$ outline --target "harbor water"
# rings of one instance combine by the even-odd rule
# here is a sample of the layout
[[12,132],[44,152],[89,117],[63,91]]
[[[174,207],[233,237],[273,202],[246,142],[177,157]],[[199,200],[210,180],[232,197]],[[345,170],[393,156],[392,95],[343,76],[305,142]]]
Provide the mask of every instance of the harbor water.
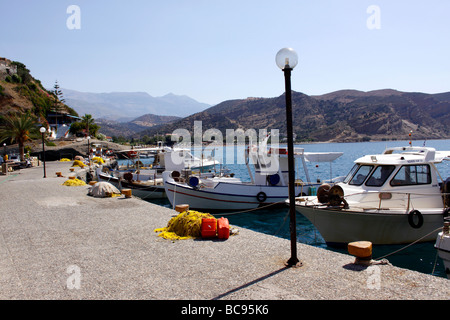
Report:
[[[353,166],[353,161],[364,155],[381,153],[386,147],[408,146],[410,141],[384,141],[380,142],[297,144],[295,147],[304,148],[306,152],[343,152],[343,156],[334,161],[330,169],[329,163],[307,163],[310,179],[314,181],[328,179],[340,176],[345,176]],[[227,217],[232,225],[288,239],[290,238],[289,223],[289,210],[287,206],[278,208],[269,207],[256,210],[240,212],[224,212],[216,215]],[[385,258],[395,266],[441,277],[446,277],[444,266],[442,261],[438,256],[433,242],[415,244]],[[297,212],[296,219],[297,241],[303,243],[347,254],[347,248],[336,248],[328,247],[318,231],[308,220]],[[251,181],[247,168],[243,162],[244,148],[240,146],[228,146],[219,151],[219,159],[228,160],[225,166],[233,173],[244,181]],[[450,150],[450,140],[430,140],[426,141],[412,141],[412,146],[423,146],[432,147],[438,150]],[[406,247],[402,245],[379,245],[373,247],[373,258],[376,259]],[[450,161],[446,161],[436,166],[444,180],[450,176]],[[170,208],[169,200],[151,200],[152,202]],[[300,169],[298,178],[307,181]],[[229,160],[226,155],[233,154],[234,162]],[[194,150],[194,154],[199,155],[200,150]],[[140,159],[145,163],[152,159]],[[301,261],[301,251],[298,255]]]

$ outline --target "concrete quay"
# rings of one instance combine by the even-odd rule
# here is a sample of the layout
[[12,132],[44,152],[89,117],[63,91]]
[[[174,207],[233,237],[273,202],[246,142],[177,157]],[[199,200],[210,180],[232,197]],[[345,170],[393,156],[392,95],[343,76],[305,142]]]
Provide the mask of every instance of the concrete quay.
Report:
[[[0,177],[0,300],[117,300],[349,300],[447,300],[450,296],[450,280],[388,265],[365,267],[354,265],[354,257],[298,243],[298,256],[304,266],[287,269],[284,264],[290,258],[290,241],[241,228],[238,234],[225,241],[213,240],[191,240],[169,241],[157,236],[154,229],[166,226],[175,211],[145,201],[135,197],[95,198],[88,196],[88,186],[72,187],[62,185],[69,175],[70,162],[47,162],[47,178],[43,179],[43,167],[36,167],[25,169]],[[56,177],[56,171],[61,171],[64,177]]]

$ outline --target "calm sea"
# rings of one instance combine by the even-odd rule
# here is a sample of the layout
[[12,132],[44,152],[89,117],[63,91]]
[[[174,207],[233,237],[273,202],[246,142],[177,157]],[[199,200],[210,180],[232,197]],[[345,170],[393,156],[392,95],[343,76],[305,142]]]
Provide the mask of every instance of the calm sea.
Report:
[[[386,147],[407,146],[410,141],[388,141],[384,142],[334,143],[299,144],[295,146],[304,148],[306,152],[317,152],[336,151],[345,153],[333,163],[331,169],[329,163],[307,163],[310,179],[314,181],[318,179],[329,179],[330,177],[345,176],[353,166],[353,160],[365,155],[381,153]],[[288,239],[290,238],[289,225],[289,211],[287,207],[276,209],[261,209],[256,211],[232,214],[227,212],[216,216],[226,216],[232,225],[247,228],[260,232]],[[442,277],[446,277],[442,260],[438,256],[434,243],[426,243],[416,244],[391,256],[387,257],[390,263],[396,266]],[[296,217],[297,225],[297,238],[298,242],[347,254],[347,250],[328,247],[315,227],[298,212]],[[245,182],[250,180],[246,166],[238,158],[243,156],[242,148],[228,146],[224,148],[222,158],[226,160],[226,153],[232,152],[236,162],[225,165]],[[433,147],[437,150],[450,150],[450,140],[412,141],[412,146],[424,146]],[[393,252],[404,247],[396,245],[382,245],[373,247],[373,255],[374,259]],[[444,179],[450,176],[450,160],[436,166]],[[162,206],[170,207],[168,200],[153,201]],[[285,249],[289,255],[290,247]],[[306,180],[300,172],[300,178]],[[301,251],[299,251],[299,258],[301,261]]]

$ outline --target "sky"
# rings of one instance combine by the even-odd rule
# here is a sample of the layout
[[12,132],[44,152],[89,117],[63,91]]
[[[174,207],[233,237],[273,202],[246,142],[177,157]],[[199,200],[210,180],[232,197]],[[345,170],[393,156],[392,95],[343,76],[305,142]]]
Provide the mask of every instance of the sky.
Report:
[[284,93],[284,73],[276,66],[275,57],[278,51],[287,46],[297,51],[299,63],[292,72],[292,89],[310,95],[318,95],[345,89],[368,91],[388,88],[402,91],[434,93],[450,92],[450,0],[397,0],[393,1],[377,0],[287,0],[283,1],[267,0],[108,0],[38,0],[0,0],[1,16],[0,56],[24,63],[35,78],[39,79],[46,88],[52,88],[57,80],[60,87],[85,92],[145,92],[156,97],[171,93],[188,96],[200,102],[214,105],[226,100],[253,97],[276,97]]

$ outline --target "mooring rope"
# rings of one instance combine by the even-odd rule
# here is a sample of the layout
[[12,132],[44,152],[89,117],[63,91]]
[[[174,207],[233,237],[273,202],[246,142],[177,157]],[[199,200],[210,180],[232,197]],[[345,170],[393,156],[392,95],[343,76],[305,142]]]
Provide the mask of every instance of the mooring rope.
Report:
[[443,229],[443,227],[440,227],[432,231],[418,239],[411,243],[403,247],[388,254],[373,260],[380,260],[397,253],[408,248],[413,245],[430,235],[438,231]]
[[269,207],[279,204],[285,203],[285,201],[281,201],[277,202],[271,203],[265,206],[261,206],[259,207],[246,210],[234,212],[228,213],[224,213],[220,215],[233,215],[243,213],[260,210]]

